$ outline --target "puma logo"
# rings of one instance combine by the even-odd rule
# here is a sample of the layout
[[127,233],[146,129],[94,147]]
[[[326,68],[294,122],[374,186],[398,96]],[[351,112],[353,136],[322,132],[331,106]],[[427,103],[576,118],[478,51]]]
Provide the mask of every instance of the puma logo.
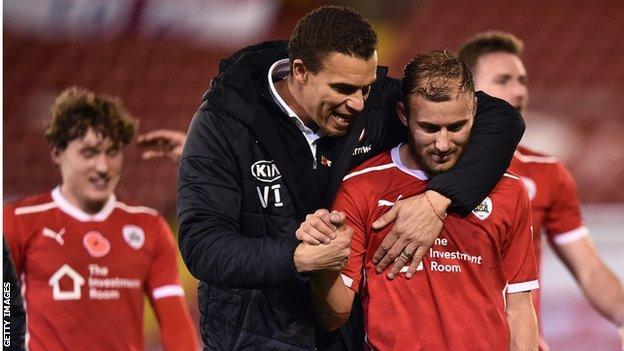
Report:
[[[393,202],[386,200],[380,199],[379,201],[378,199],[377,205],[378,207],[382,206],[386,206],[391,207],[393,206],[395,202]],[[399,201],[402,197],[402,195],[399,195],[396,200],[397,201]]]
[[42,231],[42,235],[53,239],[59,243],[60,245],[64,245],[64,240],[62,237],[65,233],[65,228],[63,228],[59,231],[57,232],[46,227],[44,227]]

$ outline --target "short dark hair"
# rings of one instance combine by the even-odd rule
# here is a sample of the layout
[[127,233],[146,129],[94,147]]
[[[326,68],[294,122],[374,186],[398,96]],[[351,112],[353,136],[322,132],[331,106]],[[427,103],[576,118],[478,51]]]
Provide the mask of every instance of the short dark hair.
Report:
[[523,41],[514,35],[508,32],[498,31],[488,31],[476,35],[463,44],[459,50],[459,57],[468,64],[468,65],[473,71],[477,62],[480,57],[490,53],[499,52],[504,52],[520,56],[524,49],[524,45]]
[[103,95],[97,95],[93,92],[79,87],[71,87],[62,92],[56,99],[51,109],[52,119],[50,124],[45,131],[45,137],[54,148],[65,149],[72,140],[84,137],[90,127],[96,132],[111,139],[115,147],[122,147],[128,144],[136,135],[138,127],[138,122],[128,114],[119,99]]
[[298,22],[291,36],[288,48],[290,62],[300,58],[312,73],[316,73],[321,70],[323,61],[328,54],[335,52],[365,59],[371,58],[377,47],[377,36],[369,21],[356,11],[344,6],[323,6],[309,13]]
[[470,93],[474,94],[474,84],[471,72],[467,65],[461,60],[457,56],[454,52],[445,50],[438,50],[430,52],[416,55],[405,68],[402,83],[402,90],[405,107],[408,108],[407,100],[410,94],[419,94],[429,101],[438,102],[449,101],[455,96],[461,93]]

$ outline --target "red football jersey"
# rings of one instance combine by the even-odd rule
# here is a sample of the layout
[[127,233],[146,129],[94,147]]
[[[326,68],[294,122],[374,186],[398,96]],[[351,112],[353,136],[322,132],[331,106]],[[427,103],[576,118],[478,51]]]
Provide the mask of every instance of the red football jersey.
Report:
[[536,265],[532,246],[530,208],[526,191],[517,177],[506,174],[489,196],[466,219],[450,213],[447,217],[442,232],[424,259],[416,274],[409,281],[402,273],[390,282],[384,274],[377,274],[371,258],[392,226],[376,231],[372,231],[372,223],[390,208],[397,199],[413,196],[425,192],[428,177],[421,171],[408,169],[401,162],[397,146],[390,152],[379,155],[346,176],[333,208],[347,213],[348,223],[355,230],[351,246],[351,256],[343,272],[343,282],[355,291],[362,291],[366,340],[372,350],[503,350],[509,347],[509,329],[505,309],[506,294],[538,289]]
[[[532,213],[534,238],[533,236],[534,247],[539,270],[541,259],[541,235],[544,230],[550,243],[557,245],[572,242],[589,234],[583,223],[578,195],[575,183],[570,173],[556,158],[543,155],[520,146],[516,150],[509,170],[520,176],[527,189],[531,205]],[[540,307],[540,295],[538,290],[533,296],[534,304],[539,317]]]
[[22,287],[27,314],[27,331],[26,340],[29,350],[143,350],[143,295],[147,294],[151,301],[171,296],[182,296],[184,292],[179,280],[177,268],[177,257],[172,234],[167,224],[155,209],[139,206],[131,206],[117,200],[113,194],[100,213],[92,215],[85,213],[64,199],[58,187],[50,193],[21,200],[4,207],[4,233],[16,265],[17,272],[22,278]]

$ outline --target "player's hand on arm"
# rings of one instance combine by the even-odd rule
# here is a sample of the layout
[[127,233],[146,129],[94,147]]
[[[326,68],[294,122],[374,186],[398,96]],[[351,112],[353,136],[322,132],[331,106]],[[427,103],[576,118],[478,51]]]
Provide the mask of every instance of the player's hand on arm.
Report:
[[335,238],[326,245],[311,245],[304,242],[299,244],[294,252],[294,261],[296,269],[299,273],[303,273],[323,270],[336,271],[340,271],[345,265],[350,254],[350,250],[351,238],[353,234],[353,229],[346,225],[346,218],[345,213],[334,211],[330,214],[330,224],[338,228],[335,232]]
[[334,232],[337,228],[330,220],[330,214],[328,210],[324,209],[320,209],[311,214],[307,215],[306,219],[295,233],[297,239],[311,245],[319,245],[320,243],[327,244],[336,236]]
[[186,134],[180,131],[164,129],[159,129],[137,136],[137,145],[142,151],[142,158],[146,159],[167,157],[178,163],[180,158],[186,138]]
[[434,191],[427,191],[426,193],[396,202],[390,210],[373,223],[373,229],[380,229],[394,222],[392,229],[384,239],[375,253],[372,260],[377,266],[377,272],[381,273],[394,262],[387,274],[388,278],[394,279],[402,267],[409,263],[409,267],[406,277],[411,278],[414,274],[419,264],[442,230],[446,210],[450,204],[450,200]]
[[508,294],[506,308],[507,317],[510,329],[510,351],[521,351],[538,350],[538,339],[539,339],[536,315],[533,305],[530,291]]

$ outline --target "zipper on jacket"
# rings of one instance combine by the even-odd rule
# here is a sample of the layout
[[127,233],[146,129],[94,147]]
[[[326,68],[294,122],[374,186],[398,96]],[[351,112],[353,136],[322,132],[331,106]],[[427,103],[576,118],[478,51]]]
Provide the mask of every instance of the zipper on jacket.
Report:
[[235,338],[230,349],[233,351],[236,350],[240,342],[242,330],[243,323],[246,316],[248,312],[249,305],[253,294],[253,290],[245,294],[245,303],[242,310],[241,314],[238,319],[237,324],[235,331]]

